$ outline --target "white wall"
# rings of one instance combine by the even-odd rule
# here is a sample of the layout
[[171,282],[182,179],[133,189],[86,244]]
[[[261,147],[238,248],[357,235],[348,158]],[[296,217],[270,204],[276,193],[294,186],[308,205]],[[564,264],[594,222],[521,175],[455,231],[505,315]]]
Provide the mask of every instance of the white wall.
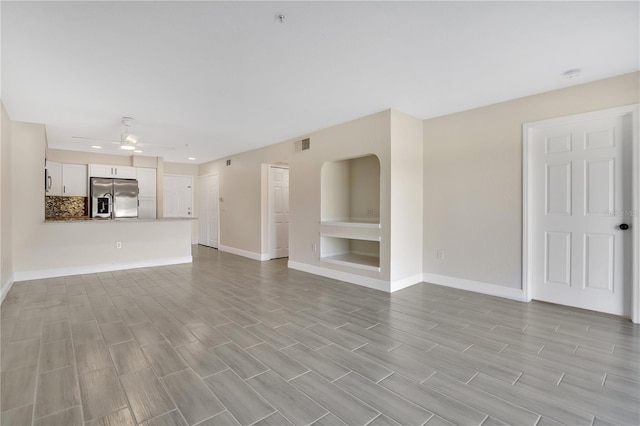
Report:
[[0,127],[0,235],[0,283],[2,299],[5,297],[13,282],[12,226],[12,210],[11,206],[12,190],[12,123],[0,101],[1,122]]
[[[186,262],[191,260],[190,230],[192,221],[151,222],[119,222],[44,223],[44,162],[46,146],[44,125],[14,122],[12,138],[12,187],[13,239],[12,246],[15,281],[33,278],[120,269],[141,266]],[[122,242],[122,249],[116,249],[116,241]]]
[[[639,72],[550,92],[424,121],[424,269],[426,273],[519,289],[522,283],[522,127],[523,123],[608,108],[639,103]],[[440,248],[445,250],[445,260],[437,260],[435,251]]]

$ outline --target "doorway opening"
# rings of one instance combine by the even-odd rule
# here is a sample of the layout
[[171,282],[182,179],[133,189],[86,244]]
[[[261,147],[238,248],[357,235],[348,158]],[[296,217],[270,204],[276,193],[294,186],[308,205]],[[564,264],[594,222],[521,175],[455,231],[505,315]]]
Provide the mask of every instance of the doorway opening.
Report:
[[198,176],[198,243],[205,246],[212,247],[217,249],[219,245],[219,175],[217,174]]
[[285,258],[289,256],[289,169],[288,164],[283,163],[268,164],[267,177],[267,259]]

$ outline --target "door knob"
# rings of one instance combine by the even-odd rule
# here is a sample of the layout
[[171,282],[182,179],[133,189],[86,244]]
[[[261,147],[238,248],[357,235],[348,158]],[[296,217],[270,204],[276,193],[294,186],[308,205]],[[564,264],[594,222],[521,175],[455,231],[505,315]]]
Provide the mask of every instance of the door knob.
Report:
[[629,229],[629,226],[630,225],[622,223],[624,224],[620,224],[619,227],[621,230],[625,230]]

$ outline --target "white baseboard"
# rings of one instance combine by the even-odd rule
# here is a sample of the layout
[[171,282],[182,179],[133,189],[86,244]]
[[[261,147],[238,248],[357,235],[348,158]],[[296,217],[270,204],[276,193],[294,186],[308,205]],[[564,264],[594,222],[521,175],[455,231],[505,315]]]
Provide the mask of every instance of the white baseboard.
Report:
[[0,300],[0,304],[4,301],[7,295],[14,283],[14,275],[12,274],[7,280],[5,283],[2,283]]
[[161,266],[188,263],[192,263],[192,256],[185,256],[183,257],[152,259],[143,261],[113,264],[105,264],[49,269],[15,272],[14,277],[15,281],[23,281],[73,275],[97,273],[139,268]]
[[501,297],[518,301],[526,301],[525,295],[523,290],[514,288],[507,287],[481,282],[452,277],[438,274],[424,273],[423,276],[423,281],[429,283],[465,290],[493,296]]
[[221,251],[249,258],[254,260],[263,261],[270,260],[269,253],[258,253],[232,247],[223,245],[220,244],[218,248]]
[[392,293],[399,290],[412,286],[423,281],[423,274],[415,274],[415,275],[391,282],[390,285],[390,292]]
[[377,279],[349,273],[319,266],[289,260],[288,265],[289,268],[305,272],[355,284],[374,289],[389,292],[390,288],[389,282]]

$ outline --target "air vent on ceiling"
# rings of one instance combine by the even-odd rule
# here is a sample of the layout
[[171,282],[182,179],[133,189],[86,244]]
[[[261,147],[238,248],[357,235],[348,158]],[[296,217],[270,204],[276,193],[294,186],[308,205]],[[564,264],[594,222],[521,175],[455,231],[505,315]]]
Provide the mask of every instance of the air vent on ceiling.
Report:
[[310,149],[310,138],[306,138],[295,142],[295,151],[299,151],[308,150]]

